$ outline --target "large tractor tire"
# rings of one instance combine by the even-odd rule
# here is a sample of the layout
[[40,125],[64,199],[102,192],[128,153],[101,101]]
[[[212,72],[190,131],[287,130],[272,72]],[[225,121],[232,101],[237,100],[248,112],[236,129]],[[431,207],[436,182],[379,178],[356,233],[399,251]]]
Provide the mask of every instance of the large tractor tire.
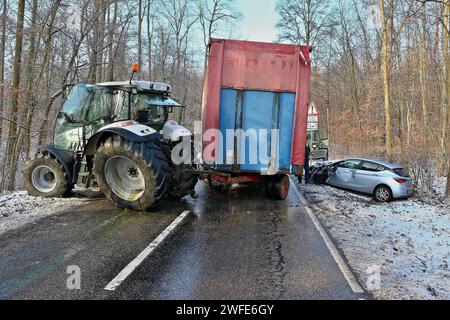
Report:
[[61,163],[47,152],[38,152],[33,158],[26,162],[23,175],[23,181],[25,189],[28,191],[29,195],[37,197],[45,197],[49,198],[54,197],[68,197],[70,196],[74,186],[69,180],[69,176]]
[[142,211],[150,210],[156,206],[167,194],[171,184],[170,169],[169,163],[161,148],[157,142],[151,141],[144,143],[138,143],[129,141],[119,136],[114,136],[109,138],[101,144],[94,158],[94,173],[97,181],[104,194],[120,208]]
[[188,166],[176,166],[173,170],[172,177],[172,187],[169,193],[169,197],[173,199],[181,199],[186,196],[195,194],[195,189],[198,182],[198,177],[195,173],[190,171]]
[[[193,156],[195,153],[194,148],[192,148],[190,159],[191,164],[187,164],[175,165],[172,161],[170,162],[172,179],[171,182],[171,188],[169,192],[169,198],[176,200],[180,200],[186,196],[190,195],[195,197],[195,189],[198,182],[198,175],[194,171],[194,169],[192,165],[193,161]],[[173,144],[163,144],[163,149],[168,159],[172,159],[172,152]]]

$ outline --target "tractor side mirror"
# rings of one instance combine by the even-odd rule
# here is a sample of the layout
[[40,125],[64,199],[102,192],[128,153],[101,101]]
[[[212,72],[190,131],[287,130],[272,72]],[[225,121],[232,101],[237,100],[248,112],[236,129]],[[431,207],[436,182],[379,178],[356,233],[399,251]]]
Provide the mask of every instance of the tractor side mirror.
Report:
[[72,124],[70,123],[74,123],[74,121],[71,116],[64,112],[60,112],[58,115],[59,120],[60,119],[64,119],[67,123]]

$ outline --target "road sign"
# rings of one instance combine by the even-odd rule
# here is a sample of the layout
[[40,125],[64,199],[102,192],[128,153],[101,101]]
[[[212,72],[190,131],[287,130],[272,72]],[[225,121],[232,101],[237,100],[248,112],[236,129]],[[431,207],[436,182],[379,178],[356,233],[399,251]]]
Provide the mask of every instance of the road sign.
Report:
[[317,116],[308,116],[308,123],[318,123],[319,121],[319,117]]
[[319,129],[319,127],[318,123],[308,123],[307,128],[308,131],[317,130]]
[[308,112],[308,116],[320,116],[320,113],[318,109],[314,103],[310,103],[312,104],[309,106]]

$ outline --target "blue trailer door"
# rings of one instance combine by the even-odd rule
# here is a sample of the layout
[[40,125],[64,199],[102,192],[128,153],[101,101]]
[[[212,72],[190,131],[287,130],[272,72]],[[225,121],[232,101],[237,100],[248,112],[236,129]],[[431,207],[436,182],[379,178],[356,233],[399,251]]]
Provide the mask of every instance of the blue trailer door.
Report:
[[232,164],[227,164],[227,158],[234,158],[235,147],[234,144],[234,137],[227,137],[228,130],[236,130],[236,119],[238,111],[237,90],[229,89],[222,89],[221,94],[221,103],[220,114],[219,129],[222,135],[222,145],[219,143],[220,148],[218,157],[218,161],[221,165],[221,169],[228,171],[232,169]]
[[[256,172],[267,171],[269,166],[273,165],[277,172],[290,172],[293,131],[295,108],[295,93],[279,93],[256,91],[241,91],[223,88],[221,92],[220,122],[219,126],[222,136],[216,169],[227,171],[233,170],[232,164],[236,164],[235,170]],[[276,163],[270,163],[272,152],[272,129],[278,129],[278,153],[276,157]],[[234,130],[241,130],[242,135],[235,146]],[[231,137],[229,133],[231,129]]]
[[241,165],[241,170],[248,171],[258,171],[265,170],[269,167],[268,159],[270,159],[271,153],[270,147],[271,143],[271,129],[274,127],[275,93],[270,92],[252,91],[245,91],[243,95],[242,122],[242,129],[246,135],[240,141],[241,147],[244,151],[239,154]]
[[296,95],[292,93],[282,93],[280,96],[279,126],[278,124],[279,132],[279,171],[290,172],[292,148],[293,134],[294,121],[295,111],[295,101]]

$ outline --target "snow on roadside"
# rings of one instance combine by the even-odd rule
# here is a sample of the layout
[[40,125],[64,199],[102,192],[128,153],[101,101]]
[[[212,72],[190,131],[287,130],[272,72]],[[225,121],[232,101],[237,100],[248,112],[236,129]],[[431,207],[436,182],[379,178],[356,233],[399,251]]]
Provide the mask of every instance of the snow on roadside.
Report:
[[369,277],[374,274],[367,269],[381,268],[381,289],[372,292],[377,299],[450,299],[450,203],[441,202],[430,204],[414,199],[393,202],[388,204],[377,203],[372,198],[326,186],[303,185],[298,187],[307,199],[312,209],[342,250],[350,265],[357,275],[362,285],[367,288]]
[[37,198],[29,196],[26,191],[17,191],[19,192],[8,193],[0,195],[0,235],[10,230],[18,228],[24,225],[38,220],[44,217],[60,213],[71,207],[83,204],[85,200],[74,198],[63,199],[55,198]]

